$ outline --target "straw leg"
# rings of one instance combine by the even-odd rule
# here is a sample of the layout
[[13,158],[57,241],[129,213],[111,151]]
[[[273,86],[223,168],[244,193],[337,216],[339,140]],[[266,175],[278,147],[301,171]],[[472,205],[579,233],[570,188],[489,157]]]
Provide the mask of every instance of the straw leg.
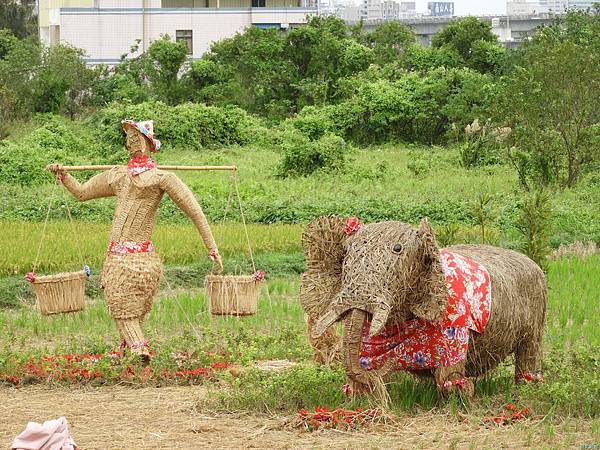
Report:
[[515,354],[515,378],[518,382],[522,379],[528,380],[524,377],[532,376],[534,381],[540,381],[541,379],[542,342],[543,334],[543,327],[533,333],[533,336],[530,335],[523,339],[521,341],[517,346]]
[[151,311],[153,302],[153,296],[149,296],[144,302],[143,313],[140,319],[140,323],[142,327]]
[[143,331],[141,318],[135,318],[131,319],[115,319],[122,339],[123,339],[131,350],[135,353],[149,358],[150,354],[148,347],[147,347]]
[[[466,362],[462,362],[453,366],[441,367],[434,370],[434,377],[439,390],[442,394],[448,394],[454,392],[464,394],[468,397],[472,397],[474,394],[474,384],[472,379],[466,377]],[[463,386],[457,385],[452,385],[444,389],[444,383],[454,381],[456,380],[463,380],[464,382]]]

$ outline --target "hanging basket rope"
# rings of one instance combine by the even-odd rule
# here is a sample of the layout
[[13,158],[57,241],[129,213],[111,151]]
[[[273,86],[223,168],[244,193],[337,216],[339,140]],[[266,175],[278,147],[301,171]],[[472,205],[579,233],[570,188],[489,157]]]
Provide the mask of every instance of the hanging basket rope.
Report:
[[85,281],[90,272],[88,267],[84,265],[83,254],[68,203],[65,201],[69,221],[75,240],[77,250],[83,269],[78,271],[41,276],[36,275],[36,271],[39,265],[41,252],[46,236],[47,227],[56,189],[56,184],[50,198],[47,210],[42,233],[34,262],[32,271],[25,276],[31,283],[40,311],[42,315],[49,315],[80,311],[85,308]]
[[[211,315],[240,316],[256,314],[260,292],[260,285],[265,274],[257,271],[242,204],[236,172],[232,173],[232,183],[239,209],[253,271],[253,275],[207,275],[205,279],[205,285],[210,307]],[[232,193],[229,194],[223,221],[229,209]]]

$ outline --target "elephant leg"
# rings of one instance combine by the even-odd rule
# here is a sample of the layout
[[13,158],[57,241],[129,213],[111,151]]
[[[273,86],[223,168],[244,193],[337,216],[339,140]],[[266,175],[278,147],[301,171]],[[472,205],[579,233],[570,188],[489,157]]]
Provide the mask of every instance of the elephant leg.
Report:
[[451,366],[436,368],[433,372],[436,384],[439,392],[445,395],[457,392],[472,398],[474,394],[474,384],[472,379],[466,377],[466,362],[461,362],[461,363]]
[[520,341],[516,348],[515,355],[515,382],[526,381],[543,381],[543,376],[541,371],[542,351],[542,341],[543,335],[542,331],[535,331],[532,335],[528,335]]

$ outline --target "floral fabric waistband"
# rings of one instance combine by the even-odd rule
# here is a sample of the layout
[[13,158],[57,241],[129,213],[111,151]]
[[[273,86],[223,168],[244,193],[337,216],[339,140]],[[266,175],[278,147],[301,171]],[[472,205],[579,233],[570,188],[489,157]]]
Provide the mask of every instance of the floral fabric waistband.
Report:
[[136,242],[130,241],[119,242],[111,241],[107,249],[108,253],[127,254],[135,253],[139,253],[154,252],[154,246],[151,241]]

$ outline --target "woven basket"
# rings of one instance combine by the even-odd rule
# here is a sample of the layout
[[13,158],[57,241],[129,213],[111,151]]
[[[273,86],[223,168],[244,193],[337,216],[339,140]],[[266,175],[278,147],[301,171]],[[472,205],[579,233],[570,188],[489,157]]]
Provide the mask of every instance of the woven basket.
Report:
[[205,279],[205,284],[210,303],[210,310],[212,315],[229,315],[240,316],[256,314],[261,282],[256,280],[252,275],[208,275]]
[[84,300],[86,273],[83,271],[60,273],[54,275],[38,276],[32,284],[40,309],[41,314],[48,315],[71,312],[80,311],[85,308],[85,298]]

